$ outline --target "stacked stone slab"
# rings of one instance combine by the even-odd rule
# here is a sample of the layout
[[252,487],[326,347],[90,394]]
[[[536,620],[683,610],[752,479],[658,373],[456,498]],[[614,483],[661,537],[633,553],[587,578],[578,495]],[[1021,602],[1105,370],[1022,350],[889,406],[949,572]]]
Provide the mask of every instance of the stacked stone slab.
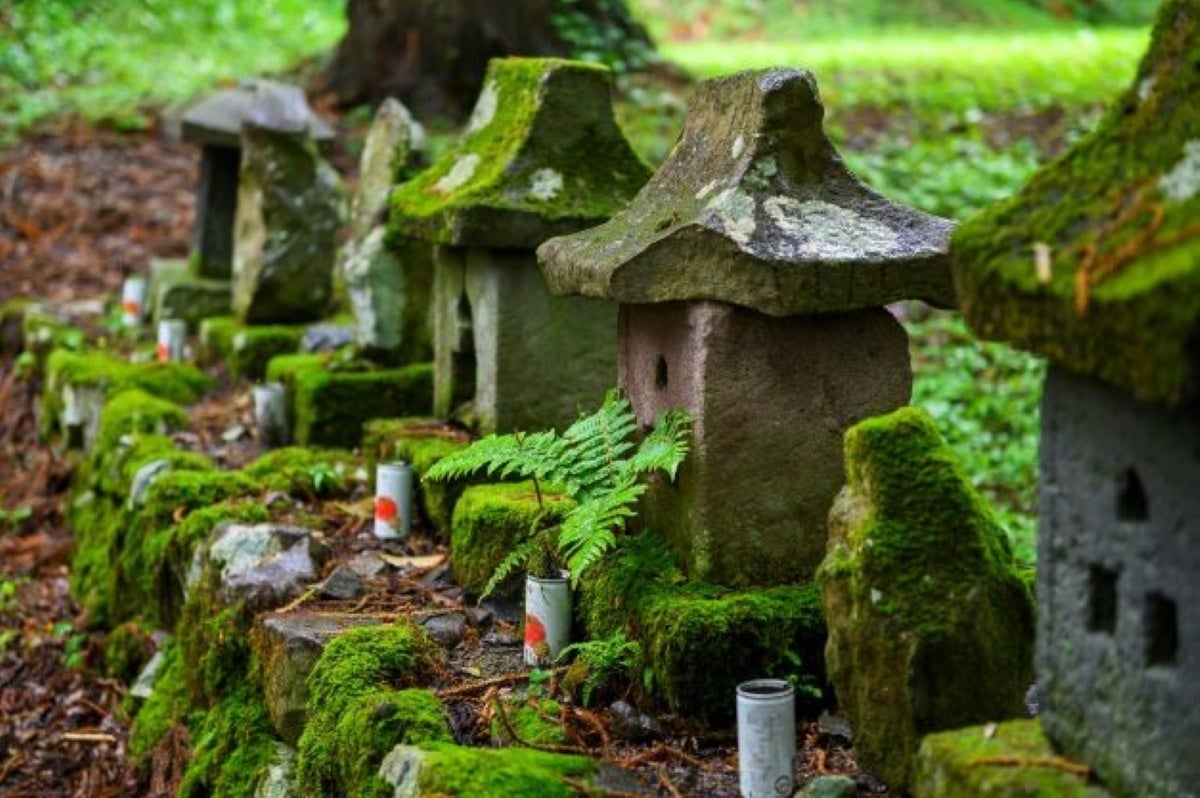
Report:
[[547,242],[538,253],[550,289],[620,302],[620,382],[643,424],[670,407],[685,407],[693,416],[694,448],[674,485],[661,485],[649,492],[640,513],[647,527],[667,536],[686,564],[690,576],[736,586],[808,581],[824,555],[828,509],[843,483],[842,435],[855,422],[908,403],[911,375],[905,332],[883,306],[905,297],[946,305],[954,302],[947,252],[951,222],[893,204],[848,172],[822,129],[823,109],[812,74],[797,70],[770,70],[709,81],[700,86],[674,153],[623,213],[595,229]]
[[350,240],[341,255],[342,274],[355,320],[356,341],[361,350],[373,357],[409,361],[428,360],[431,354],[428,315],[429,295],[433,272],[432,249],[430,244],[399,237],[388,242],[384,223],[388,197],[394,185],[410,177],[423,158],[425,132],[400,102],[390,98],[381,103],[366,139],[360,165],[360,184],[350,206]]
[[1200,599],[1200,332],[1200,6],[1190,0],[1168,0],[1161,10],[1151,47],[1132,85],[1093,133],[1035,176],[1022,192],[965,223],[954,237],[956,272],[967,320],[978,334],[1042,354],[1051,360],[1043,401],[1041,457],[1037,667],[1044,729],[1061,752],[1090,764],[1111,790],[1122,796],[1194,797],[1200,781],[1200,621],[1193,610]]
[[[267,81],[248,81],[235,88],[221,91],[196,103],[185,112],[182,119],[182,138],[201,147],[200,181],[197,188],[196,219],[191,257],[186,260],[163,260],[152,263],[154,311],[157,318],[186,318],[194,327],[203,318],[227,313],[231,300],[230,284],[234,249],[234,228],[242,154],[241,130],[255,104],[263,94],[295,89]],[[333,139],[333,131],[305,106],[306,128],[315,140],[324,142]]]
[[437,243],[434,292],[435,412],[444,417],[454,412],[488,431],[567,426],[582,410],[595,405],[616,378],[615,306],[595,299],[551,297],[537,269],[534,251],[546,239],[600,223],[626,204],[649,174],[622,135],[612,115],[610,72],[600,66],[546,59],[493,60],[475,110],[459,144],[432,167],[393,193],[391,227],[396,233]]

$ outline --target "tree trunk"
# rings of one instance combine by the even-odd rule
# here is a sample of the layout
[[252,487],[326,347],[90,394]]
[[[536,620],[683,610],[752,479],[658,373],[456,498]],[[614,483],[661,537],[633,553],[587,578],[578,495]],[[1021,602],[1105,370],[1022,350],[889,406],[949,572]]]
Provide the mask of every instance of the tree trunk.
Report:
[[470,110],[480,89],[486,65],[491,58],[506,55],[582,57],[617,65],[636,66],[653,56],[648,34],[631,16],[624,0],[346,0],[349,27],[324,78],[323,89],[336,94],[343,105],[377,101],[394,95],[420,115],[447,114],[461,118]]

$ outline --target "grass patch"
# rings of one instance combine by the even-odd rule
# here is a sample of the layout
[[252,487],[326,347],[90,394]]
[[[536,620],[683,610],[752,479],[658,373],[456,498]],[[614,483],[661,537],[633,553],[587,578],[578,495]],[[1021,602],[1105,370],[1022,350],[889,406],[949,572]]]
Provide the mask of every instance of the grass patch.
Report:
[[76,0],[18,0],[0,12],[0,146],[10,145],[21,132],[45,118],[72,114],[122,129],[143,129],[152,122],[154,107],[177,103],[237,78],[286,71],[302,60],[333,47],[344,31],[344,0],[194,0],[184,3],[160,0],[112,0],[90,4]]

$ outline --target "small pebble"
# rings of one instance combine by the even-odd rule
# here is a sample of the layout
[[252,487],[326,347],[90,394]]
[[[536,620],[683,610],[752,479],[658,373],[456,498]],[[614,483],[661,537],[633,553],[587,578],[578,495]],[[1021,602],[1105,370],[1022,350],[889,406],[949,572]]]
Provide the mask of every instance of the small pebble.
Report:
[[625,701],[616,701],[610,707],[612,723],[612,732],[614,736],[631,742],[642,742],[662,736],[663,730],[660,724],[651,716],[640,711]]
[[447,649],[452,649],[462,642],[466,632],[466,617],[461,613],[455,612],[428,617],[421,624],[433,639]]
[[321,589],[322,597],[338,600],[348,600],[360,598],[365,589],[361,578],[350,565],[344,564],[338,566],[326,579]]
[[844,776],[820,776],[809,781],[797,794],[797,798],[855,798],[857,794],[857,783],[851,778]]

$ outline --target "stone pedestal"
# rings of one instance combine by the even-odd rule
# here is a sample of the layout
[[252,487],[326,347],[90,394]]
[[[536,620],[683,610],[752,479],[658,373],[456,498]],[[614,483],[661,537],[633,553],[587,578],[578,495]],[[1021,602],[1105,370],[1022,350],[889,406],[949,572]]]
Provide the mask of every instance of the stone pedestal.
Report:
[[443,418],[456,412],[465,401],[471,404],[464,414],[486,431],[536,430],[550,426],[564,429],[584,411],[598,403],[616,380],[616,305],[595,299],[553,297],[546,288],[532,252],[490,250],[443,246],[436,251],[434,411]]
[[1200,624],[1194,611],[1200,596],[1200,405],[1173,410],[1142,404],[1117,389],[1051,365],[1043,399],[1041,462],[1037,669],[1042,695],[1042,719],[1049,738],[1067,755],[1091,764],[1109,787],[1120,796],[1150,795],[1175,798],[1191,795],[1200,783],[1200,714]]
[[693,449],[681,468],[677,483],[656,485],[647,495],[640,516],[645,526],[665,536],[681,556],[690,577],[736,586],[803,582],[811,577],[825,553],[827,511],[844,481],[842,443],[845,430],[862,419],[906,405],[910,396],[911,376],[906,333],[887,311],[878,308],[835,314],[774,318],[745,308],[717,302],[674,302],[621,306],[619,384],[628,395],[641,423],[648,424],[663,410],[683,407],[693,418]]

